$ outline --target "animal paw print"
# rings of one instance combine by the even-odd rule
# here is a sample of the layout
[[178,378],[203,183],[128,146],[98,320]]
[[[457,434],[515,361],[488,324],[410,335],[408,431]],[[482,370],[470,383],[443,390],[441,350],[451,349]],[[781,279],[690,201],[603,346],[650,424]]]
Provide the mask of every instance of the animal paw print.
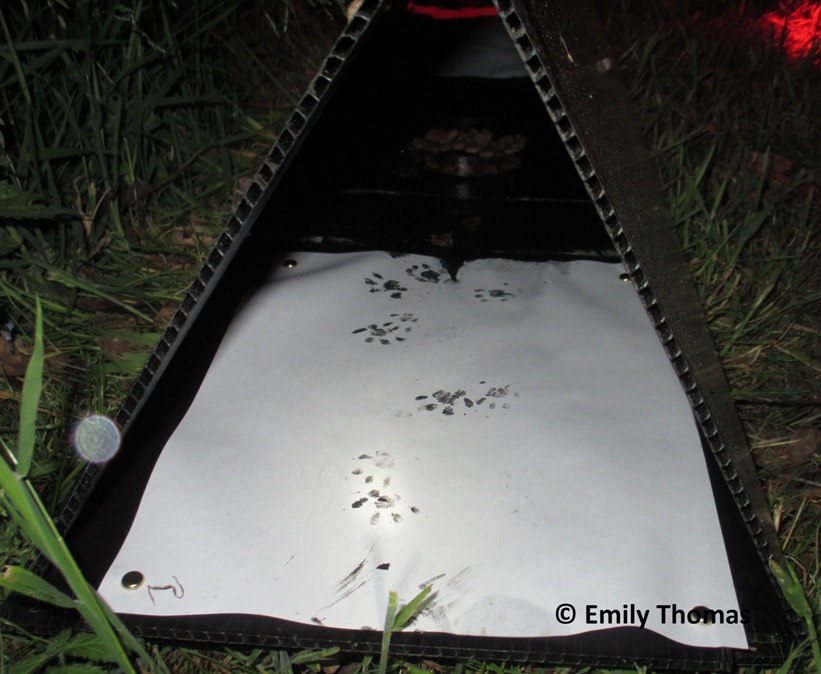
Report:
[[403,286],[397,280],[385,280],[383,276],[373,271],[370,277],[365,277],[365,282],[370,288],[370,293],[385,292],[390,292],[391,299],[401,299],[401,293],[407,291],[407,288]]
[[418,281],[428,283],[426,282],[438,283],[443,272],[436,272],[429,264],[424,263],[420,265],[413,265],[409,268],[405,270],[408,275]]
[[[351,505],[352,509],[360,509],[366,506],[370,514],[369,521],[371,525],[376,525],[382,522],[401,522],[403,517],[399,510],[399,503],[401,496],[390,491],[391,475],[384,472],[395,464],[389,453],[382,451],[378,451],[373,454],[362,454],[356,459],[365,464],[358,466],[352,471],[353,475],[362,477],[363,483],[363,490],[357,491],[361,494]],[[415,514],[419,512],[418,508],[411,506],[410,511]],[[363,494],[364,488],[368,490]]]
[[511,298],[515,298],[516,295],[503,289],[474,289],[475,295],[473,296],[483,302],[487,302],[491,299],[499,300],[499,301],[504,302]]
[[439,408],[439,405],[443,405],[442,412],[445,416],[450,416],[454,414],[453,407],[459,399],[463,399],[463,402],[469,407],[473,407],[473,401],[465,397],[467,392],[461,389],[451,393],[443,390],[439,390],[430,395],[423,395],[415,397],[417,401],[422,401],[427,400],[432,397],[436,402],[429,402],[424,404],[423,408],[428,411],[433,411]]
[[[421,409],[432,411],[441,409],[441,413],[446,416],[452,416],[460,406],[460,402],[467,409],[480,412],[478,408],[483,406],[487,409],[496,409],[497,405],[502,409],[510,409],[509,403],[505,402],[498,403],[497,400],[508,397],[510,385],[499,387],[490,387],[484,394],[479,397],[472,396],[468,397],[467,391],[460,389],[453,392],[439,390],[429,395],[419,395],[414,400],[423,402]],[[485,385],[486,381],[481,381],[479,385]],[[518,397],[518,393],[514,393],[513,397]]]
[[366,333],[365,342],[370,343],[377,342],[384,345],[391,345],[391,338],[397,342],[403,342],[407,338],[393,333],[407,334],[411,332],[412,328],[407,324],[418,322],[418,318],[409,312],[403,314],[390,314],[389,318],[394,319],[380,324],[371,324],[366,327],[355,329],[351,334],[361,334]]

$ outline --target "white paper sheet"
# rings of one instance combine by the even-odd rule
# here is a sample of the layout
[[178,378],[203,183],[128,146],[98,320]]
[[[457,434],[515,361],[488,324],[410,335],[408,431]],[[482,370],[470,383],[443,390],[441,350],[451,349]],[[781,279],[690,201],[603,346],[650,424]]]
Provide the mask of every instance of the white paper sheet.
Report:
[[[407,601],[432,582],[434,595],[414,629],[487,636],[557,636],[625,625],[643,626],[681,642],[702,646],[747,647],[699,440],[686,398],[631,285],[620,280],[621,266],[588,261],[545,263],[490,260],[467,263],[454,283],[434,258],[372,252],[342,255],[299,253],[296,268],[279,270],[238,314],[189,412],[161,452],[131,531],[99,589],[117,612],[153,615],[245,613],[342,628],[382,627],[389,590]],[[723,624],[689,624],[686,613],[699,605],[723,612]],[[125,590],[121,578],[134,569],[147,579],[139,590]],[[567,603],[577,615],[568,625],[560,622]]]

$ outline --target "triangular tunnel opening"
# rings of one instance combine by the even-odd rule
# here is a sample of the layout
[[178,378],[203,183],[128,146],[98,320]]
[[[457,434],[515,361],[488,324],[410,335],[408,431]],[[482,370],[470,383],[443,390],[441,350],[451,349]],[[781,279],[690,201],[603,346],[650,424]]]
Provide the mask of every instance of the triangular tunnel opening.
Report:
[[[638,260],[577,138],[570,149],[551,121],[562,111],[547,107],[499,15],[438,20],[420,3],[387,7],[374,0],[353,20],[287,125],[119,414],[125,429],[123,452],[102,470],[90,467],[68,513],[68,540],[88,576],[136,631],[172,639],[311,648],[335,645],[357,652],[376,649],[389,590],[407,599],[431,582],[436,592],[410,633],[394,635],[394,652],[429,657],[478,657],[562,664],[727,669],[735,662],[777,662],[783,655],[787,630],[772,588],[756,596],[764,572],[757,558],[741,569],[775,537],[766,527],[753,537],[757,504],[740,509],[745,490],[722,490],[734,477],[732,460],[703,464],[723,451],[702,401],[660,306],[674,310],[680,278],[663,276],[674,246],[643,220],[644,201],[631,193],[637,180],[612,147],[594,148],[609,161],[610,192],[635,218],[632,243],[651,251]],[[699,350],[707,341],[678,334],[712,382],[715,369]],[[724,632],[694,619],[719,610]],[[538,29],[551,10],[537,3],[530,10]],[[562,67],[574,70],[584,58],[576,52]],[[751,609],[758,634],[743,627]],[[573,74],[583,89],[596,77]],[[580,116],[596,127],[595,107]],[[571,49],[584,38],[566,33]],[[726,559],[730,537],[741,541]]]

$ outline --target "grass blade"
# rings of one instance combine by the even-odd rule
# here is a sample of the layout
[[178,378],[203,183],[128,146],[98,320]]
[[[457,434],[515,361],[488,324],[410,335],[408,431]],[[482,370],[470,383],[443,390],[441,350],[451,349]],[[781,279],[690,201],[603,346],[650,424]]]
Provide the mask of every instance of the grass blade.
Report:
[[43,378],[44,352],[42,332],[42,308],[38,297],[36,302],[35,335],[34,346],[29,363],[27,367],[22,391],[20,413],[20,424],[16,456],[16,472],[21,477],[26,477],[30,469],[36,441],[36,423],[40,397],[42,392]]
[[416,614],[420,606],[428,596],[432,590],[432,586],[428,585],[409,602],[402,609],[396,616],[392,629],[399,632]]
[[[25,477],[31,464],[33,452],[37,410],[42,389],[43,340],[42,331],[42,310],[37,300],[35,346],[23,388],[17,465],[13,468],[6,461],[0,460],[0,498],[9,513],[25,534],[47,559],[61,572],[76,599],[72,599],[43,580],[24,570],[9,566],[4,568],[0,585],[60,606],[76,608],[96,634],[119,666],[129,674],[136,674],[136,670],[126,649],[136,654],[144,671],[153,671],[157,665],[139,643],[87,582],[34,487]],[[32,382],[27,381],[30,373],[33,377]]]
[[0,586],[50,604],[64,608],[76,608],[76,602],[67,595],[56,588],[51,584],[38,576],[18,566],[5,566],[0,569]]
[[432,590],[432,586],[428,585],[400,610],[398,610],[398,596],[396,592],[390,591],[382,639],[378,674],[385,674],[386,672],[392,632],[401,630],[418,612],[420,607]]
[[295,654],[290,659],[292,665],[299,665],[317,662],[336,654],[340,651],[340,647],[332,647],[318,651],[302,651]]
[[398,596],[396,592],[390,591],[389,598],[382,638],[379,664],[378,669],[378,674],[386,674],[391,636],[396,617],[398,605]]
[[0,218],[12,220],[38,220],[67,215],[71,212],[62,208],[48,206],[36,203],[39,195],[28,193],[6,181],[0,181]]
[[813,618],[813,613],[805,594],[792,568],[782,569],[775,561],[769,560],[769,567],[781,588],[785,598],[794,611],[805,620],[817,673],[821,671],[821,648],[819,644]]

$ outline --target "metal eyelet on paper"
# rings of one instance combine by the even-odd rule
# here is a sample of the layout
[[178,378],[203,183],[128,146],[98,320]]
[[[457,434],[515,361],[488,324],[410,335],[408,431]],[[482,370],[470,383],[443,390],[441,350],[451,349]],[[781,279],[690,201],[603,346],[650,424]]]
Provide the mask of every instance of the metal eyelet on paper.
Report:
[[121,578],[121,583],[124,588],[130,590],[138,590],[143,584],[145,579],[143,574],[138,571],[129,571]]
[[693,613],[698,613],[699,618],[696,624],[705,625],[710,625],[714,623],[715,614],[712,610],[705,606],[695,606],[688,614],[688,621],[689,619],[689,615]]

